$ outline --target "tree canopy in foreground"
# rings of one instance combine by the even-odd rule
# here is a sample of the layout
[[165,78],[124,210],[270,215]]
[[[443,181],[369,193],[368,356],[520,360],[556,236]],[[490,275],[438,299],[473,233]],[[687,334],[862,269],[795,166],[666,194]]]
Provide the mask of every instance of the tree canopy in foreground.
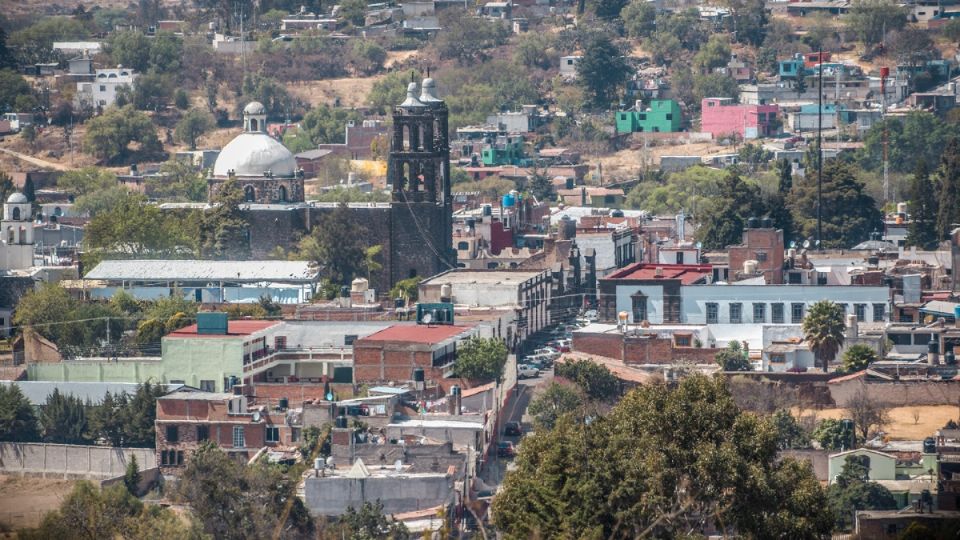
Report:
[[640,387],[630,392],[608,415],[585,420],[568,415],[560,418],[554,430],[540,431],[526,438],[516,461],[517,469],[509,473],[493,507],[495,525],[505,538],[556,537],[601,538],[673,537],[700,533],[710,526],[750,538],[820,538],[829,534],[833,523],[824,492],[809,466],[789,458],[777,461],[777,430],[770,419],[740,411],[722,379],[697,376],[686,379],[674,390],[662,384]]

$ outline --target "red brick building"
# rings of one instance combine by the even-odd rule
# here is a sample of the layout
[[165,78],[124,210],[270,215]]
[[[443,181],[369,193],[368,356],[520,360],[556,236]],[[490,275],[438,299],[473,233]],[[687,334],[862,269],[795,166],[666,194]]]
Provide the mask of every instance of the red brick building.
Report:
[[572,349],[578,353],[589,354],[621,360],[628,365],[685,363],[708,364],[714,363],[715,354],[722,349],[695,346],[693,331],[677,330],[668,338],[653,333],[636,335],[633,330],[626,334],[618,331],[602,332],[590,332],[578,331],[573,334]]
[[[765,227],[746,228],[743,232],[743,244],[728,246],[728,251],[730,274],[738,279],[743,279],[763,275],[767,284],[783,284],[784,252],[784,242],[783,231],[769,226]],[[744,264],[748,261],[756,261],[754,273],[747,273]]]
[[474,326],[448,325],[396,325],[354,341],[354,383],[373,383],[412,380],[414,368],[423,368],[426,380],[437,381],[452,375],[452,369],[456,356],[457,342],[470,338],[475,332]]
[[169,394],[158,398],[155,424],[157,461],[163,475],[178,474],[189,461],[192,454],[201,443],[208,440],[214,442],[230,455],[245,462],[264,447],[283,448],[297,444],[300,435],[299,428],[289,425],[285,412],[268,410],[247,412],[246,396],[220,393],[182,391]]

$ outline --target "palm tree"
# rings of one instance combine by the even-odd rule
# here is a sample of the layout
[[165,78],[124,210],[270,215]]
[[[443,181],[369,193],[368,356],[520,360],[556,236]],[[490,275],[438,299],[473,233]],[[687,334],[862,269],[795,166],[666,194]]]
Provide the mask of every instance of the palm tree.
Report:
[[839,305],[827,300],[821,300],[812,305],[802,323],[802,328],[805,340],[809,343],[812,351],[814,352],[817,364],[821,364],[826,373],[830,361],[834,359],[843,343],[845,330],[844,317],[844,311]]

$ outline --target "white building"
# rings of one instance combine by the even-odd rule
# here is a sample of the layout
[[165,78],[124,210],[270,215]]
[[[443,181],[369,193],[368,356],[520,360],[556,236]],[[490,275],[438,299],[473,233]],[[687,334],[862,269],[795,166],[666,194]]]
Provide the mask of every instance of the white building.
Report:
[[16,270],[29,268],[33,266],[34,241],[34,227],[32,221],[32,205],[22,193],[16,192],[8,197],[3,209],[3,217],[0,221],[0,230],[2,234],[0,241],[0,270]]
[[93,82],[77,82],[77,92],[74,103],[80,107],[108,107],[116,103],[118,89],[125,86],[132,89],[139,75],[132,69],[120,67],[109,69],[97,69]]
[[573,78],[577,77],[577,66],[582,59],[582,56],[564,56],[560,58],[560,66],[559,71],[561,76],[565,78]]

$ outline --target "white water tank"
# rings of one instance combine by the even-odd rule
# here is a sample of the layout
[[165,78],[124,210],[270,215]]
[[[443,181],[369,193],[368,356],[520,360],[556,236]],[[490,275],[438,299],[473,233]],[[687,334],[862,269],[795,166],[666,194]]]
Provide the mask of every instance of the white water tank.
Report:
[[907,204],[903,202],[899,202],[898,204],[897,202],[897,213],[900,214],[906,214],[907,210]]
[[452,299],[452,285],[449,283],[445,283],[441,285],[441,299]]
[[757,268],[758,262],[755,260],[745,260],[743,266],[744,274],[749,275],[755,274],[757,272]]
[[369,283],[367,279],[358,277],[352,281],[351,286],[351,293],[362,293],[366,292],[369,288]]

